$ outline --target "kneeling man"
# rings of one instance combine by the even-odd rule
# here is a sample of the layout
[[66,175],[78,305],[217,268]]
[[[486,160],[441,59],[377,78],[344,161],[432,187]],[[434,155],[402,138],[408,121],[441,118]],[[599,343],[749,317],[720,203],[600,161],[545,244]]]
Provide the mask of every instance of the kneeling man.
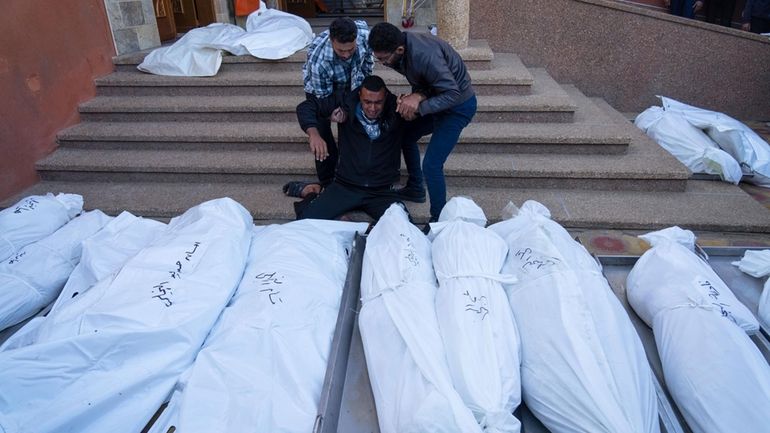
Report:
[[373,75],[365,78],[359,88],[344,95],[339,93],[336,98],[308,99],[298,105],[297,114],[300,126],[311,138],[319,133],[316,123],[318,118],[330,117],[332,121],[338,122],[338,136],[339,157],[333,182],[319,194],[312,194],[294,205],[297,218],[333,219],[353,210],[362,210],[377,221],[391,204],[400,201],[394,187],[400,176],[401,147],[405,121],[396,111],[397,99],[386,87],[382,78]]

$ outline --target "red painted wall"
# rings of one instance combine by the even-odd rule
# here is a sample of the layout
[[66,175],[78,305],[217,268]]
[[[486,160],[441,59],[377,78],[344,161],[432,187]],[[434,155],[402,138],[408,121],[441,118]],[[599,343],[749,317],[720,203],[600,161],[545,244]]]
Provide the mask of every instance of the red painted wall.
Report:
[[58,131],[79,121],[77,110],[78,104],[93,97],[95,93],[93,79],[113,71],[111,59],[115,54],[103,0],[3,0],[0,16],[0,199],[5,199],[35,183],[38,179],[34,166],[35,162],[56,149],[55,136]]

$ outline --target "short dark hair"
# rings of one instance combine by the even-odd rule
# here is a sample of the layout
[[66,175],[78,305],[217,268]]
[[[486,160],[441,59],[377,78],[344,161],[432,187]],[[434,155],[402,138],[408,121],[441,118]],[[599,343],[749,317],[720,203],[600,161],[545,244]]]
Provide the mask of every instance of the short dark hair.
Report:
[[376,75],[368,75],[363,81],[361,87],[373,92],[378,92],[383,89],[387,89],[384,80],[380,77]]
[[331,39],[340,43],[349,43],[356,40],[358,31],[355,23],[350,17],[340,17],[332,21],[329,27],[329,34]]
[[387,22],[382,22],[377,24],[371,29],[368,40],[369,45],[372,51],[381,52],[386,52],[390,53],[395,51],[402,43],[402,32],[394,25]]

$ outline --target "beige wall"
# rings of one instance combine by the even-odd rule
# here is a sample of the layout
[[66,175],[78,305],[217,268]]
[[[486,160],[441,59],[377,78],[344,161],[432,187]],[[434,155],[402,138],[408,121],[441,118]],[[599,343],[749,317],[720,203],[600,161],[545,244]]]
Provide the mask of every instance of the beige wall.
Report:
[[770,120],[770,40],[759,36],[607,0],[473,0],[471,12],[471,38],[486,38],[495,51],[517,53],[527,65],[546,67],[559,82],[575,84],[588,95],[604,97],[611,105],[622,111],[640,111],[656,103],[655,94],[665,95],[696,105],[725,112],[741,119]]

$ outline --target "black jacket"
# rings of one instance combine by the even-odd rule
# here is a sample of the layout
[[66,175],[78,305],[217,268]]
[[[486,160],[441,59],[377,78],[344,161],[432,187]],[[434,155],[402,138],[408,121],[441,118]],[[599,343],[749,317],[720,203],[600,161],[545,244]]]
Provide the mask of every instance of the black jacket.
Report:
[[359,88],[342,96],[338,93],[327,98],[318,98],[311,96],[297,106],[297,117],[303,132],[312,127],[317,127],[317,118],[328,118],[338,106],[342,106],[347,114],[346,122],[339,124],[338,137],[339,159],[336,166],[335,181],[354,186],[379,189],[389,187],[398,181],[400,175],[401,147],[405,121],[396,112],[396,97],[388,91],[385,104],[380,119],[380,136],[375,140],[371,140],[356,116],[356,109],[359,102]]
[[443,111],[466,101],[475,94],[468,71],[460,55],[445,41],[431,35],[411,32],[402,32],[405,50],[403,58],[393,69],[405,76],[412,87],[413,92],[419,92],[428,97],[418,105],[421,116]]

